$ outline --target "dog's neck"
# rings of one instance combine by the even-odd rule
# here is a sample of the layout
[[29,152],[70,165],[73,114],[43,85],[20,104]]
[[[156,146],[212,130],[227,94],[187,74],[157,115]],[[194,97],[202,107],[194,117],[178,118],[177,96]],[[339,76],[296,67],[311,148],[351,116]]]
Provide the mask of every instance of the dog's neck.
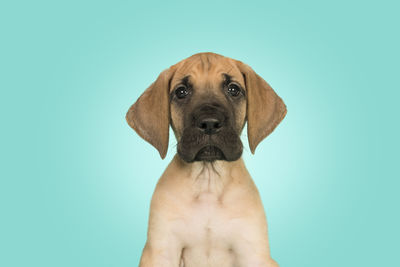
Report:
[[227,187],[232,183],[241,182],[248,174],[242,158],[231,162],[221,160],[210,162],[202,161],[198,161],[191,163],[186,163],[177,155],[176,155],[171,163],[180,170],[180,174],[177,178],[186,180],[186,186],[190,187],[193,197],[198,198],[202,196],[207,196],[212,195],[218,198],[222,196]]

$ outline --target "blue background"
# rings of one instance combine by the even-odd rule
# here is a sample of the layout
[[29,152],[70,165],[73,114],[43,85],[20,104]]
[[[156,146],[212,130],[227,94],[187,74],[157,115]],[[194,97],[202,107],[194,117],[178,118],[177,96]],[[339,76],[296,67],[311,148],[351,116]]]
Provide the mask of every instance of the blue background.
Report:
[[272,256],[283,266],[327,267],[332,266],[399,266],[399,137],[399,6],[394,1],[229,1],[135,2],[131,1],[15,1],[0,4],[1,169],[0,200],[0,266],[120,266],[137,266],[146,235],[150,199],[156,182],[175,152],[175,141],[172,137],[168,157],[162,162],[156,150],[136,135],[125,122],[125,114],[129,107],[163,69],[197,52],[211,51],[243,61],[248,64],[267,80],[288,105],[288,115],[278,127],[258,148],[254,157],[246,146],[244,158],[261,194],[268,217]]

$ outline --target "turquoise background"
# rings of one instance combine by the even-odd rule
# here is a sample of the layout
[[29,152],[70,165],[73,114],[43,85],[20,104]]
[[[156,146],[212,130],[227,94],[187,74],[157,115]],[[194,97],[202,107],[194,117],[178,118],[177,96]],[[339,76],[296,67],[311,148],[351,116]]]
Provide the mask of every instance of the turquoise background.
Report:
[[1,166],[0,171],[0,266],[8,267],[15,266],[137,266],[146,235],[150,199],[157,180],[175,153],[175,141],[172,137],[167,158],[163,161],[156,150],[136,135],[125,122],[125,113],[129,107],[163,69],[197,52],[211,51],[246,62],[269,82],[287,104],[288,114],[282,123],[258,148],[254,156],[250,154],[244,134],[245,147],[244,158],[262,196],[268,218],[272,256],[283,266],[329,267],[338,266],[399,266],[399,137],[399,5],[392,1],[186,1],[179,2],[89,1],[3,1],[0,5]]

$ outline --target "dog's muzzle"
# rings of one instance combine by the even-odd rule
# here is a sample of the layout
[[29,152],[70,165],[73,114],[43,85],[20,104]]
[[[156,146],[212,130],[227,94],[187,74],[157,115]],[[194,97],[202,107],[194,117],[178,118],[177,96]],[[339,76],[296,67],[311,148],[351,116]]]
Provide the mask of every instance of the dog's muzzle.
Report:
[[236,160],[241,156],[242,150],[242,144],[239,137],[239,134],[235,132],[234,127],[232,127],[229,113],[219,105],[215,105],[205,104],[191,113],[188,120],[186,122],[189,127],[185,127],[181,139],[178,144],[178,153],[182,159],[187,162],[200,161],[207,161],[211,162],[217,160],[223,160],[232,161]]

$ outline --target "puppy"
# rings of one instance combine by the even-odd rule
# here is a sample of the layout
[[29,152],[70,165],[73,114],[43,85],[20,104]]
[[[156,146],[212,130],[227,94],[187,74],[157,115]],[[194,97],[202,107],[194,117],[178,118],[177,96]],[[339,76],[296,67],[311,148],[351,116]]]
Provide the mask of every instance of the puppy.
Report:
[[241,157],[243,148],[240,135],[246,123],[250,150],[253,154],[258,144],[276,128],[286,114],[286,106],[282,100],[267,83],[246,64],[214,53],[198,53],[172,66],[160,74],[157,79],[130,108],[126,116],[127,122],[140,136],[151,144],[159,151],[161,158],[165,157],[167,152],[170,124],[177,140],[177,153],[159,180],[152,198],[150,212],[147,241],[143,251],[140,263],[141,267],[268,267],[279,266],[270,256],[266,219],[262,203],[256,187],[247,170]]

